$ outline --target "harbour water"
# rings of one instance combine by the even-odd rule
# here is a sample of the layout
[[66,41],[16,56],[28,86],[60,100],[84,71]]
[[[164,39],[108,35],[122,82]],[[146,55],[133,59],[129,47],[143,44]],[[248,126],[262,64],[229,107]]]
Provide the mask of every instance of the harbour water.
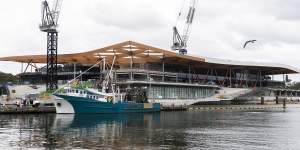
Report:
[[68,115],[48,114],[0,115],[0,149],[254,149],[300,149],[300,108],[295,107],[284,110],[258,111],[245,111],[241,112],[217,111],[179,112],[165,112],[150,114],[142,114],[136,113],[130,114],[98,115]]

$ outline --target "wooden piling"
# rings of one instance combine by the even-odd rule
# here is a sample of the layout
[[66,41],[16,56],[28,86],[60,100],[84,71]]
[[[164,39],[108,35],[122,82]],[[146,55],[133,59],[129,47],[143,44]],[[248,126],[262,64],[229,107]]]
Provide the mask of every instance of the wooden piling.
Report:
[[288,98],[284,98],[283,101],[283,108],[286,108],[286,99]]
[[261,105],[264,105],[264,97],[262,95],[261,100]]

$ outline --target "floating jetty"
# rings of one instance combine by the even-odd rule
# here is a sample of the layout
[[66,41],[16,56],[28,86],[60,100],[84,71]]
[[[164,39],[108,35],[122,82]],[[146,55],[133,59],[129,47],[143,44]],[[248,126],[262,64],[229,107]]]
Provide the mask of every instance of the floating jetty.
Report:
[[282,105],[198,105],[196,106],[190,106],[186,109],[189,111],[214,111],[218,110],[223,111],[243,111],[256,110],[254,111],[261,110],[274,110],[283,109],[287,108]]
[[247,104],[245,105],[200,105],[178,106],[174,106],[162,107],[162,111],[254,111],[265,110],[263,111],[272,110],[280,110],[284,109],[288,107],[296,107],[300,108],[300,105],[298,104],[288,104],[288,106],[281,104],[266,104],[262,105],[258,104]]
[[[282,110],[286,108],[293,107],[295,107],[300,108],[300,104],[289,104],[285,106],[278,104],[268,104],[264,105],[194,105],[177,107],[172,106],[166,107],[161,107],[161,111],[259,111],[278,110]],[[25,114],[46,113],[56,113],[56,111],[55,107],[51,106],[35,107],[17,107],[9,106],[7,107],[0,107],[0,114]]]

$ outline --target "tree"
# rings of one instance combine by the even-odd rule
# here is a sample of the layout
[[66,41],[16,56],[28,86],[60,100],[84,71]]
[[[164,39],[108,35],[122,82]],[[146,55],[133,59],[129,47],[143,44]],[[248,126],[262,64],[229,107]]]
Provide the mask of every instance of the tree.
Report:
[[288,86],[288,88],[296,90],[300,90],[300,82],[296,82],[292,84],[293,85]]
[[18,81],[18,77],[11,74],[4,73],[0,71],[0,84],[1,84],[9,82],[16,83]]

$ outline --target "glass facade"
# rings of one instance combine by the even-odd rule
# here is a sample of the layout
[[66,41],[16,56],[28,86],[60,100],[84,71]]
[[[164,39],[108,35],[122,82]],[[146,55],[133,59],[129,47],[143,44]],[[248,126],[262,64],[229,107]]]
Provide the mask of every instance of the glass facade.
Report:
[[148,87],[148,92],[147,90],[148,98],[153,99],[151,98],[160,99],[194,99],[208,97],[214,95],[215,90],[212,88],[191,87],[176,87],[158,86],[150,86],[152,87]]

